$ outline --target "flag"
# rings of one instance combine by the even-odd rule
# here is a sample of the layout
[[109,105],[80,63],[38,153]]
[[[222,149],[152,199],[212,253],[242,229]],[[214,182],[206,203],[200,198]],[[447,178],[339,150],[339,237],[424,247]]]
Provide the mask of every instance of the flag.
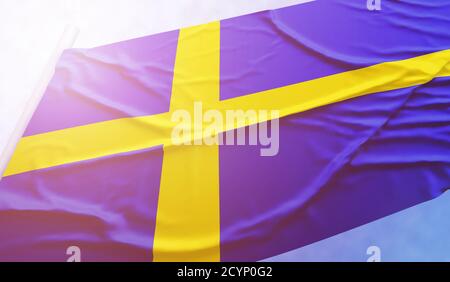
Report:
[[[424,2],[418,1],[382,2],[382,10],[367,9],[366,1],[336,1],[313,2],[234,18],[89,49],[71,49],[64,52],[44,96],[15,152],[0,184],[0,260],[65,260],[67,247],[79,246],[83,260],[154,261],[255,261],[307,245],[439,196],[450,186],[450,48],[449,1]],[[269,156],[261,156],[261,147],[253,144],[196,144],[195,131],[179,144],[173,143],[174,113],[197,114],[197,102],[204,106],[199,113],[215,110],[220,114],[233,110],[277,111],[279,115],[278,150]],[[238,125],[227,122],[220,135],[232,132],[238,135],[239,127],[247,127],[273,119],[265,117]]]

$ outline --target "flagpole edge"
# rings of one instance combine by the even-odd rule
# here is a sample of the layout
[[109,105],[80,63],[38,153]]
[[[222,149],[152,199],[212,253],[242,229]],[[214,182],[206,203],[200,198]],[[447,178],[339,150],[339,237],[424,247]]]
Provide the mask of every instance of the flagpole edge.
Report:
[[6,143],[3,154],[0,155],[0,181],[1,181],[18,143],[22,137],[30,121],[42,98],[49,83],[53,76],[56,64],[64,50],[73,47],[79,33],[79,30],[75,25],[67,24],[57,44],[39,78],[25,106],[23,111],[18,120],[14,129]]

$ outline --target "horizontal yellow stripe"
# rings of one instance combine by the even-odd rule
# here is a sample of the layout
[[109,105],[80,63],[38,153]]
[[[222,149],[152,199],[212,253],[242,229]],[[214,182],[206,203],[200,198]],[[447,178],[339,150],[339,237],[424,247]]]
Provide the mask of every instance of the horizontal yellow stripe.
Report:
[[[281,117],[340,101],[369,94],[419,85],[438,77],[450,76],[450,50],[445,50],[405,60],[383,63],[360,69],[337,74],[283,87],[213,103],[208,101],[204,108],[212,108],[223,110],[230,109],[279,110]],[[170,112],[155,116],[121,119],[98,123],[22,138],[10,163],[4,175],[8,176],[25,172],[99,157],[124,152],[147,148],[155,145],[170,144],[170,133],[173,125],[170,120]],[[227,125],[227,129],[231,129],[235,125]]]
[[170,136],[172,125],[170,121],[169,113],[142,117],[119,119],[65,129],[37,135],[22,138],[19,143],[13,156],[3,176],[8,176],[34,170],[75,162],[92,159],[108,155],[148,148],[163,144],[165,140],[165,136]]
[[[318,107],[353,98],[370,94],[420,85],[428,82],[437,77],[450,76],[450,49],[405,60],[383,63],[364,68],[337,74],[283,87],[273,89],[253,94],[222,101],[216,106],[223,110],[236,108],[245,110],[256,109],[279,110],[282,117],[301,112]],[[235,125],[227,125],[229,130]]]

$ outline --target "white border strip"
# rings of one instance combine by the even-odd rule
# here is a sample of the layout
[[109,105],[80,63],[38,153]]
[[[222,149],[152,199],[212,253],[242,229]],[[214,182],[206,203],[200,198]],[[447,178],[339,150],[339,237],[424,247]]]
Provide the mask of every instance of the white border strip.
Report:
[[63,33],[42,74],[34,90],[32,95],[26,105],[22,114],[19,119],[13,132],[7,142],[4,152],[0,156],[0,181],[15,150],[17,144],[22,137],[26,129],[45,92],[48,85],[53,76],[56,64],[64,50],[72,47],[78,35],[79,29],[71,25],[66,25]]

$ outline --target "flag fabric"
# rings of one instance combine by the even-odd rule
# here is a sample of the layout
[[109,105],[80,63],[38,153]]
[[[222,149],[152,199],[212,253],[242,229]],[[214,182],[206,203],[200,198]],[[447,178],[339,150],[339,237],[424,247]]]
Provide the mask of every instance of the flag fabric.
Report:
[[[0,183],[0,260],[46,260],[65,261],[68,246],[79,246],[84,261],[255,261],[307,245],[437,197],[450,186],[450,1],[383,1],[379,12],[367,9],[365,0],[313,2],[234,18],[89,49],[71,49],[64,52],[56,67],[55,73]],[[171,115],[181,108],[193,113],[195,102],[201,101],[207,109],[279,110],[279,153],[269,157],[260,156],[260,145],[174,145],[170,138],[173,127]],[[233,126],[225,128],[228,132],[238,130]]]

